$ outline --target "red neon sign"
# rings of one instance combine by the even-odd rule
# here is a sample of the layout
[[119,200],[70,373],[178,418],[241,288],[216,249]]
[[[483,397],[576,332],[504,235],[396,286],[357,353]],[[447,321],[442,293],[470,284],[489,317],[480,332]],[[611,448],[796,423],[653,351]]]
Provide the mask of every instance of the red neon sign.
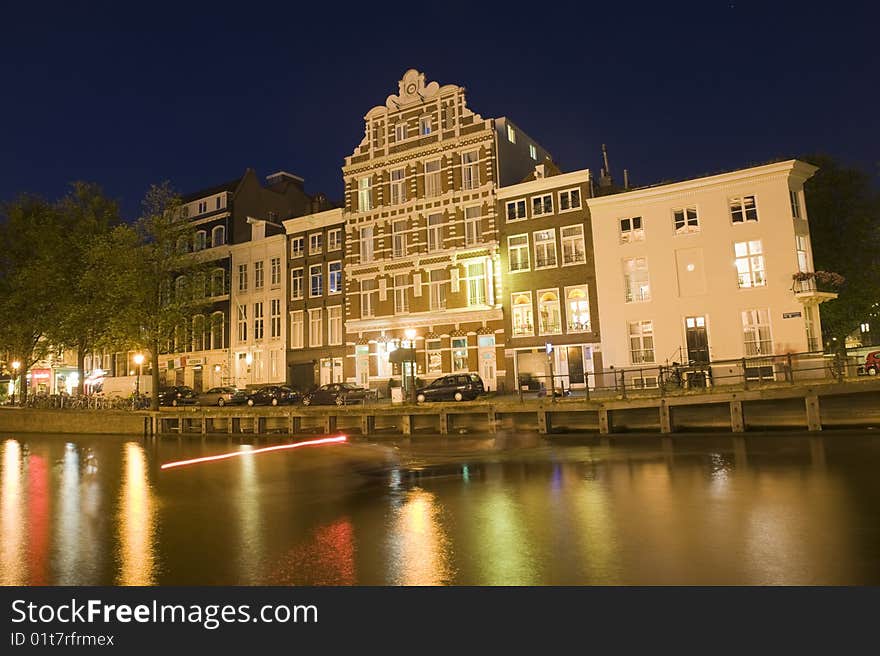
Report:
[[222,454],[166,463],[161,465],[160,469],[164,470],[172,468],[207,462],[263,453],[282,450],[293,449],[302,447],[347,442],[347,436],[340,436],[300,442],[289,444],[279,445],[253,450],[239,451]]

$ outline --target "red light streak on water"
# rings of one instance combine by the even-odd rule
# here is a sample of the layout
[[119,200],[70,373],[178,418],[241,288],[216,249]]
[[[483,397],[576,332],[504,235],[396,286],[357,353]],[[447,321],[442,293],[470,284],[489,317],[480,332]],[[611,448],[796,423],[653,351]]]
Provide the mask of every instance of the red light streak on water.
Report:
[[166,463],[161,465],[162,470],[201,463],[226,459],[248,455],[253,455],[275,451],[286,450],[309,446],[314,446],[347,442],[347,436],[343,436],[332,437],[274,446],[251,450],[233,452],[222,454]]

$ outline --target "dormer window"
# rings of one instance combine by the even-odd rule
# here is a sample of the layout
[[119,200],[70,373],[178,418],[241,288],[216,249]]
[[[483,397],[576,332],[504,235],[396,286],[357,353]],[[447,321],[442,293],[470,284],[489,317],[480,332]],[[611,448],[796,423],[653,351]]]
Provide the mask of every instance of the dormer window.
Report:
[[198,214],[202,214],[206,212],[207,212],[207,201],[200,201],[198,204]]

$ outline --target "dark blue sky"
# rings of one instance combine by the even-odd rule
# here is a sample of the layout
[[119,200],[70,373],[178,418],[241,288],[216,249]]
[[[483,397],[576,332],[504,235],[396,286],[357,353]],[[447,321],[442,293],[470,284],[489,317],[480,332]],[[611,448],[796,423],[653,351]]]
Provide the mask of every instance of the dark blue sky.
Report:
[[820,150],[876,175],[880,172],[880,57],[877,42],[879,11],[870,5],[713,1],[697,3],[634,3],[584,3],[557,10],[555,2],[472,8],[467,23],[451,25],[453,4],[423,3],[431,9],[417,15],[408,7],[362,5],[357,22],[337,2],[306,11],[299,4],[234,3],[182,6],[142,3],[140,12],[121,3],[33,3],[33,7],[4,7],[0,40],[0,201],[26,190],[57,198],[74,179],[96,181],[133,216],[148,185],[168,178],[183,193],[226,181],[252,166],[261,176],[282,168],[305,177],[308,190],[341,198],[340,166],[363,136],[363,115],[390,94],[406,68],[419,68],[433,81],[465,85],[470,107],[485,117],[508,116],[551,152],[564,170],[589,167],[598,173],[601,143],[607,143],[614,174],[628,168],[635,185],[688,177]]

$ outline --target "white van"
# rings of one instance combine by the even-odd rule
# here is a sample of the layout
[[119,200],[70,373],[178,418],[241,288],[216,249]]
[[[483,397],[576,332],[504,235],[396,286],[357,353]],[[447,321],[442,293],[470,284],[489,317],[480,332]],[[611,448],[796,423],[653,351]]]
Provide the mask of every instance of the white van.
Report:
[[[126,398],[131,396],[138,387],[138,376],[134,375],[130,376],[104,377],[100,389],[96,393],[107,398],[120,397]],[[139,383],[139,390],[141,394],[150,395],[152,382],[151,377],[141,375]]]

